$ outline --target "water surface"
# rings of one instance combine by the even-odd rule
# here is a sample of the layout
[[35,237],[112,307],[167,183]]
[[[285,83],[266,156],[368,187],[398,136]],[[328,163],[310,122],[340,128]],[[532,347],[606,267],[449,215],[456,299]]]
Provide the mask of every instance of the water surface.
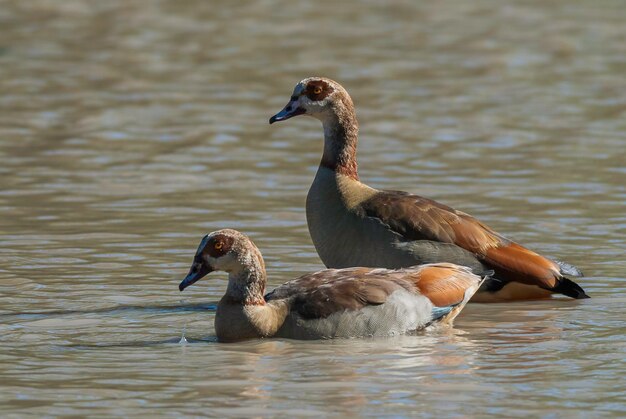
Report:
[[[626,17],[622,2],[438,2],[430,4],[362,2],[359,6],[326,1],[302,4],[285,1],[206,2],[202,1],[0,1],[0,366],[2,415],[321,416],[494,416],[595,417],[623,415],[626,405],[624,316],[626,277],[625,249]],[[221,346],[214,341],[212,306],[224,292],[225,276],[217,273],[181,294],[176,290],[203,234],[222,227],[237,228],[252,236],[267,260],[271,287],[322,266],[308,237],[303,204],[321,152],[321,126],[312,119],[300,118],[269,127],[266,120],[285,105],[296,82],[309,75],[325,75],[340,81],[354,96],[361,124],[359,159],[361,178],[373,186],[417,192],[473,214],[502,233],[538,251],[577,265],[588,275],[579,281],[593,299],[468,306],[450,331],[394,338],[313,342],[268,340]],[[189,344],[179,344],[183,331]]]

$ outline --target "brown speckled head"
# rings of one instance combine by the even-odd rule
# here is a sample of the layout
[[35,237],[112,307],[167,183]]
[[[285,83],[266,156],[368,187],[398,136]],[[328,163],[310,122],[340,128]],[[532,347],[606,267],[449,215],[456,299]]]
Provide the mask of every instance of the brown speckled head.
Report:
[[249,238],[236,230],[224,229],[209,234],[203,238],[197,250],[190,270],[187,276],[178,287],[181,291],[188,286],[194,283],[209,273],[214,271],[237,272],[249,268],[251,264],[255,264],[260,265],[264,271],[263,261],[259,251]]
[[327,78],[319,77],[309,77],[299,82],[295,87],[289,102],[282,111],[275,115],[270,120],[270,124],[280,121],[286,120],[298,115],[308,115],[323,120],[332,115],[338,106],[345,106],[352,107],[352,102],[348,94],[339,83]]
[[324,128],[325,142],[321,165],[358,181],[356,154],[356,149],[358,133],[358,124],[352,100],[346,90],[338,83],[330,79],[321,77],[309,77],[298,83],[295,87],[289,102],[282,111],[270,118],[270,123],[286,120],[298,115],[308,115],[319,119],[322,123]]

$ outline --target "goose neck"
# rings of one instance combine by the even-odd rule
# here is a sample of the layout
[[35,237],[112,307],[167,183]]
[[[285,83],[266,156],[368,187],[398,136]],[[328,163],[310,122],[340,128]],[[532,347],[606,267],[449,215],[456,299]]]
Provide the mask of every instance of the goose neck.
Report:
[[334,112],[326,118],[322,120],[324,131],[324,151],[320,165],[352,178],[358,180],[358,171],[356,155],[358,136],[358,123],[355,115],[353,111],[342,110],[338,112]]

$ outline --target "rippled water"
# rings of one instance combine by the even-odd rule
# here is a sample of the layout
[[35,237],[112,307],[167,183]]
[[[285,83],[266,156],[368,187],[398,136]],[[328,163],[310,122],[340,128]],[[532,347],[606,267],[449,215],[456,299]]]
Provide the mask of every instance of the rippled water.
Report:
[[[395,4],[268,1],[222,2],[33,0],[0,2],[0,412],[4,415],[51,415],[410,416],[620,416],[626,410],[625,264],[626,14],[622,1],[572,2],[399,2]],[[272,286],[321,267],[305,227],[304,200],[321,152],[321,126],[305,117],[270,127],[266,120],[286,103],[294,84],[307,75],[325,75],[342,82],[353,95],[361,122],[360,165],[362,179],[375,187],[411,190],[474,214],[503,233],[543,253],[577,264],[588,275],[579,281],[593,299],[468,306],[451,331],[399,338],[310,342],[267,340],[228,345],[214,343],[211,306],[224,292],[225,276],[217,274],[180,295],[177,289],[203,233],[230,226],[250,234],[266,256]],[[179,344],[183,332],[190,343]]]

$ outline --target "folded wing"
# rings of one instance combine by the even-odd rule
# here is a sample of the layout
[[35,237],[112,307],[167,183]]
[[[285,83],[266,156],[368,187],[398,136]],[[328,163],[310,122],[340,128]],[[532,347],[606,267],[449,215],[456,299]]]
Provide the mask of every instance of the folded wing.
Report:
[[390,229],[399,234],[408,241],[421,240],[454,244],[476,255],[477,259],[491,266],[496,272],[496,277],[509,281],[515,281],[548,289],[553,289],[558,286],[561,275],[560,265],[502,236],[486,225],[467,214],[444,205],[432,200],[403,192],[389,191],[382,191],[360,204],[364,216],[377,218]]

